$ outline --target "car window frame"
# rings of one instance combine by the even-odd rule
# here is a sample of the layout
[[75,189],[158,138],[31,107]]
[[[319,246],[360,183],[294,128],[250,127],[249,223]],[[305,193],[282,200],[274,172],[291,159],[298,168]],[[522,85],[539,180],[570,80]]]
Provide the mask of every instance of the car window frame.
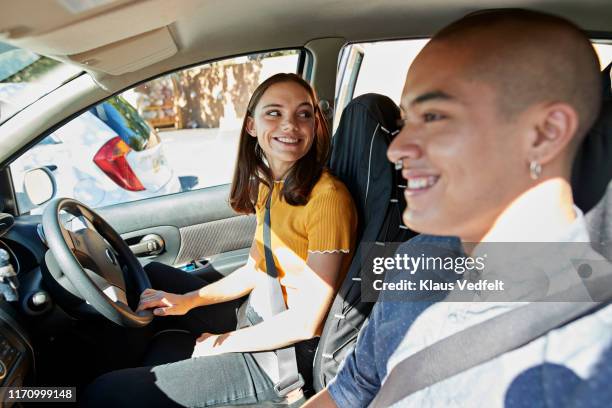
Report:
[[[298,57],[296,68],[296,73],[304,78],[307,82],[311,82],[313,73],[314,57],[311,52],[304,46],[277,48],[227,55],[211,59],[200,61],[169,70],[138,81],[89,104],[51,126],[27,143],[7,159],[0,164],[0,180],[6,181],[0,189],[0,199],[4,198],[0,204],[0,211],[8,212],[16,216],[30,216],[29,211],[21,213],[16,197],[13,176],[11,172],[10,165],[24,154],[43,140],[71,121],[108,99],[119,95],[138,86],[170,74],[229,59],[244,57],[255,54],[263,54],[278,51],[297,51]],[[62,85],[82,75],[87,75],[86,71],[72,77]],[[198,190],[230,185],[230,182],[216,186],[204,187]],[[162,196],[157,196],[136,200],[131,202],[155,199]],[[187,193],[190,191],[183,191],[166,195]],[[6,122],[0,123],[0,127],[12,119],[8,118]],[[48,93],[55,92],[56,88]],[[113,205],[121,205],[121,202]]]
[[[342,48],[338,58],[336,80],[336,85],[334,98],[336,110],[334,113],[333,127],[334,133],[339,123],[342,111],[354,97],[354,94],[361,70],[361,64],[365,58],[366,50],[357,48],[357,52],[361,54],[361,59],[358,61],[352,61],[353,65],[349,65],[351,54],[359,45],[385,42],[426,40],[430,40],[432,37],[423,36],[421,37],[414,37],[383,39],[369,40],[365,40],[357,42],[347,42]],[[612,48],[612,32],[584,31],[592,44],[604,44]],[[612,59],[607,63],[612,65]]]

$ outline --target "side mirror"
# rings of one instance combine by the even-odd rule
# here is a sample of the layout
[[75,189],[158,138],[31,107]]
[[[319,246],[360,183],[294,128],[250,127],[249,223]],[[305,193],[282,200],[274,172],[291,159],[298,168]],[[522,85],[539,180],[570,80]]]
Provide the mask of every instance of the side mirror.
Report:
[[47,167],[42,167],[33,169],[27,171],[24,176],[24,190],[31,202],[35,205],[40,205],[52,199],[56,193],[56,184],[54,176]]

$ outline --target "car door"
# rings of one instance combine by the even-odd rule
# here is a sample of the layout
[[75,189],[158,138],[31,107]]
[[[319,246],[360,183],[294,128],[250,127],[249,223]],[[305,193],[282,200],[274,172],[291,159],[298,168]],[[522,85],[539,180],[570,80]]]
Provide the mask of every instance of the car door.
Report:
[[[10,179],[14,189],[20,224],[32,228],[40,222],[40,216],[46,204],[34,205],[24,190],[24,175],[33,168],[44,167],[50,170],[57,194],[77,199],[94,208],[120,233],[143,263],[158,261],[213,279],[226,275],[246,262],[255,229],[255,216],[235,214],[229,205],[228,198],[242,122],[251,93],[265,79],[278,72],[297,72],[303,64],[306,50],[285,50],[234,57],[178,71],[141,84],[99,103],[54,132],[53,144],[47,137],[10,163]],[[40,160],[31,159],[35,153]]]

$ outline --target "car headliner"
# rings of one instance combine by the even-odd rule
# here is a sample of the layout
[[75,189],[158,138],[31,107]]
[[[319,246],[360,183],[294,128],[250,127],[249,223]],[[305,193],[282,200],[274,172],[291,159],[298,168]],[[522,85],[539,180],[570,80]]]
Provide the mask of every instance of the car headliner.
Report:
[[[246,1],[239,0],[96,0],[100,7],[79,12],[65,5],[75,3],[64,0],[28,0],[22,1],[0,0],[0,40],[75,64],[78,59],[87,71],[91,72],[102,87],[111,90],[117,89],[124,84],[135,83],[161,73],[202,61],[259,50],[302,46],[317,38],[338,37],[350,42],[413,37],[427,37],[449,22],[475,10],[505,7],[523,7],[551,12],[566,17],[590,32],[609,32],[612,13],[609,0],[517,0],[513,1],[483,0],[316,0],[301,1],[269,0]],[[141,55],[113,53],[113,48],[142,34],[167,26],[170,39],[176,47],[176,51],[168,50],[156,63],[152,57],[145,61]],[[109,75],[103,60],[119,57],[125,60],[123,70],[130,70],[139,65],[135,72]],[[131,69],[129,57],[135,58]]]
[[304,46],[314,52],[315,57],[312,81],[322,99],[333,101],[338,50],[344,43],[393,39],[429,37],[440,28],[460,17],[477,10],[519,7],[545,11],[568,18],[598,38],[612,38],[610,0],[352,0],[256,0],[95,0],[84,2],[68,0],[0,0],[0,41],[24,48],[81,67],[92,75],[78,77],[31,105],[0,126],[0,163],[5,164],[38,139],[51,127],[56,126],[100,100],[140,82],[180,68],[228,56],[260,51]]

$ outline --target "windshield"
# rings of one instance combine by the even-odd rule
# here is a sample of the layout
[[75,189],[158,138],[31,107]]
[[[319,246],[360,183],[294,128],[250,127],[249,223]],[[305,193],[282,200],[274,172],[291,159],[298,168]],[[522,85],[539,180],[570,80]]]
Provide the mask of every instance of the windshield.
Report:
[[74,67],[40,55],[0,42],[0,124],[21,110],[81,72],[80,68]]

